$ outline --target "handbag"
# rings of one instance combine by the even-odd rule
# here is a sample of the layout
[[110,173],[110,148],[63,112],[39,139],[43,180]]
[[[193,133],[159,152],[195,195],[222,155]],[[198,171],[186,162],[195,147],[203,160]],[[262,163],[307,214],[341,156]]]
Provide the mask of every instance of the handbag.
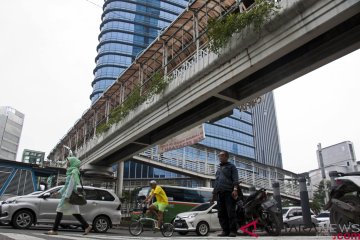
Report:
[[80,181],[82,189],[82,193],[73,191],[69,199],[69,203],[73,205],[86,205],[87,203],[87,201],[85,197],[86,196],[81,179],[81,175],[80,177]]

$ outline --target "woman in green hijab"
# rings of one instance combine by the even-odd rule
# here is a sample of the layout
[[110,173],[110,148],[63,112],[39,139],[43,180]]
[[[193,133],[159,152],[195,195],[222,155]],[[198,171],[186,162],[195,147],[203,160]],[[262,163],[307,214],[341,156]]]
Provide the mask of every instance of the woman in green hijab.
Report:
[[92,226],[87,223],[80,213],[79,206],[77,205],[73,205],[69,203],[69,199],[73,191],[77,192],[77,187],[80,183],[80,174],[79,170],[80,164],[80,160],[77,158],[72,156],[67,158],[67,165],[66,180],[64,186],[58,191],[61,195],[61,199],[58,205],[56,211],[57,213],[53,229],[47,232],[48,235],[57,235],[57,231],[61,221],[63,215],[73,215],[83,226],[85,230],[84,235],[88,234],[92,230]]

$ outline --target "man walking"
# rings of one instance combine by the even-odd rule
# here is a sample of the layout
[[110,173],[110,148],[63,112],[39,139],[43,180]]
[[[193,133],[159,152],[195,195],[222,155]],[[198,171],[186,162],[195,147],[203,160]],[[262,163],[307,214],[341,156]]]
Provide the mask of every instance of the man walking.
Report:
[[220,165],[216,173],[216,177],[215,182],[213,193],[212,202],[217,200],[218,210],[218,216],[222,231],[218,236],[223,237],[227,236],[232,237],[237,237],[237,228],[236,211],[235,213],[236,205],[236,200],[238,196],[237,190],[239,182],[238,172],[234,164],[228,162],[229,157],[229,153],[225,151],[221,151],[218,155],[220,161]]

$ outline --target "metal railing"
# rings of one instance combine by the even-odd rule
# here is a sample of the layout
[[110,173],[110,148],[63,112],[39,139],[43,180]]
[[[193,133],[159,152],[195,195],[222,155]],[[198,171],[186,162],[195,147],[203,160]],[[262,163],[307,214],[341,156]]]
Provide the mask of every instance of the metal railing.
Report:
[[[299,175],[276,167],[266,165],[242,158],[235,155],[230,155],[230,160],[237,166],[239,177],[243,185],[250,186],[254,186],[257,188],[264,188],[272,191],[272,182],[279,181],[281,194],[299,198],[299,185],[297,181],[284,181],[284,179],[295,179],[299,178]],[[155,146],[139,154],[139,156],[143,157],[172,166],[199,173],[209,175],[209,179],[214,178],[218,165],[218,163],[214,161],[216,158],[218,149],[205,148],[187,147],[182,150],[185,152],[177,151],[172,151],[161,154],[158,154]],[[188,157],[186,153],[186,149],[195,149],[197,153],[197,156]],[[205,160],[204,158],[199,156],[205,156]]]

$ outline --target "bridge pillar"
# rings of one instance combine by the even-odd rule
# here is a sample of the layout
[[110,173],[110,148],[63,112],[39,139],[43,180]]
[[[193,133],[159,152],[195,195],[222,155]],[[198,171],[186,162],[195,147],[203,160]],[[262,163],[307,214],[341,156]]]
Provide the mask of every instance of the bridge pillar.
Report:
[[124,161],[120,161],[118,162],[117,173],[117,180],[116,189],[116,193],[120,198],[122,197],[123,187],[123,183],[124,167]]
[[253,185],[249,187],[249,193],[251,194],[255,192],[256,190],[255,186]]
[[306,185],[306,180],[303,176],[298,179],[300,191],[300,198],[302,211],[302,215],[304,224],[304,227],[310,228],[314,226],[312,226],[312,221],[311,217],[309,201],[308,193]]
[[273,197],[277,202],[277,206],[279,210],[279,213],[277,214],[280,221],[280,225],[282,229],[283,224],[282,217],[282,207],[280,191],[280,186],[279,182],[274,182],[272,183],[273,191]]
[[205,182],[205,187],[206,187],[210,188],[211,186],[211,179],[206,179],[204,180]]
[[[330,171],[329,174],[331,182],[331,189],[334,189],[336,187],[336,183],[335,179],[338,175],[337,171]],[[326,184],[325,182],[324,184]]]

